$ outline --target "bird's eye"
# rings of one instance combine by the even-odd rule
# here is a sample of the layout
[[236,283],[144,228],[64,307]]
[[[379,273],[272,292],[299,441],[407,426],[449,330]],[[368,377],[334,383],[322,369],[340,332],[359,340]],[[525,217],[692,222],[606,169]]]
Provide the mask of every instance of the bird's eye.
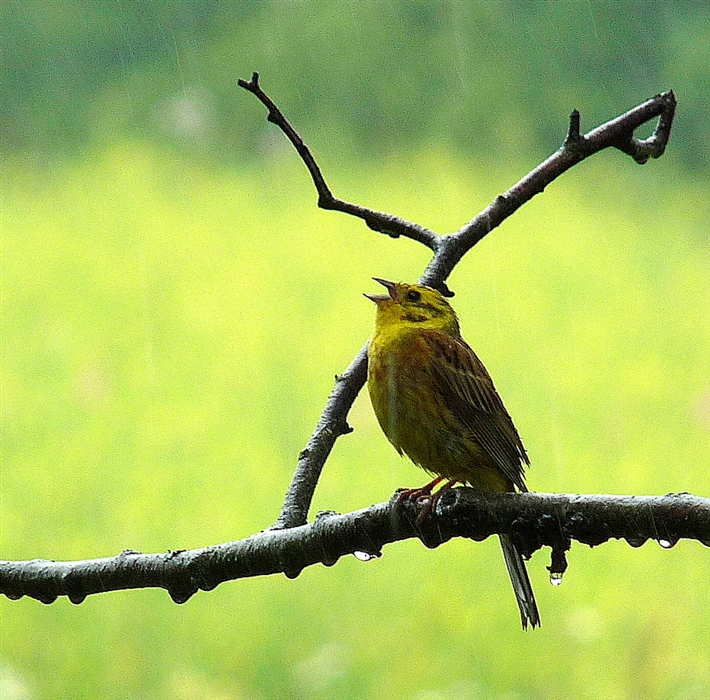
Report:
[[414,290],[410,290],[406,295],[406,299],[409,301],[414,302],[418,302],[421,298],[421,293],[418,291]]

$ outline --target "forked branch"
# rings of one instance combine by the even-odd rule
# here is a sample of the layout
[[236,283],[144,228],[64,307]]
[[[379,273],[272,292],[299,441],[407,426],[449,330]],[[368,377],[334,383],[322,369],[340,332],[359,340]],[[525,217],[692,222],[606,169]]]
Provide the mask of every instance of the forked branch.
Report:
[[[437,518],[428,518],[419,526],[411,509],[395,500],[346,515],[325,514],[310,525],[305,524],[318,479],[337,437],[350,431],[346,417],[366,378],[366,345],[338,379],[310,440],[301,455],[277,523],[271,529],[239,541],[198,549],[147,555],[128,550],[115,557],[75,562],[32,561],[0,563],[0,593],[14,599],[28,595],[48,604],[65,595],[77,604],[90,594],[112,590],[149,587],[164,587],[176,602],[184,602],[198,590],[210,590],[225,580],[282,572],[292,578],[314,563],[333,564],[344,554],[360,553],[362,558],[378,556],[384,544],[415,536],[432,548],[456,535],[481,540],[492,534],[508,533],[527,557],[543,545],[552,546],[551,574],[561,574],[566,566],[565,553],[573,538],[592,546],[613,538],[624,538],[635,547],[652,538],[669,547],[681,538],[695,538],[710,547],[710,500],[682,494],[659,497],[582,496],[531,493],[481,494],[462,488],[446,493],[437,504]],[[580,113],[573,111],[567,136],[561,148],[455,233],[442,237],[409,221],[334,198],[311,152],[271,99],[261,90],[256,72],[250,81],[238,81],[269,109],[268,119],[281,128],[304,161],[318,193],[319,206],[360,217],[373,229],[394,237],[405,236],[428,246],[435,254],[419,280],[449,294],[445,280],[458,262],[478,241],[567,169],[604,148],[615,147],[642,163],[662,155],[669,137],[676,103],[672,91],[659,95],[584,135],[580,134]],[[642,141],[634,136],[636,127],[660,116],[654,135]]]
[[[313,156],[301,138],[274,103],[259,86],[259,75],[255,72],[250,81],[239,80],[239,85],[254,94],[269,110],[267,119],[280,127],[299,153],[311,175],[318,193],[319,207],[334,209],[360,217],[374,230],[419,241],[434,251],[434,255],[418,282],[437,288],[447,296],[453,296],[446,284],[447,278],[464,255],[486,235],[563,173],[584,159],[606,148],[617,148],[630,155],[640,164],[662,155],[669,139],[676,103],[673,90],[660,94],[585,134],[580,133],[580,113],[575,109],[571,114],[567,136],[559,149],[455,233],[441,236],[408,221],[339,200],[332,195]],[[350,408],[366,379],[367,351],[366,346],[361,349],[344,374],[339,377],[306,448],[302,451],[279,517],[274,527],[293,527],[305,524],[313,496],[324,465],[337,438],[350,431],[346,420]],[[659,121],[652,136],[644,140],[637,139],[633,134],[638,127],[657,117]]]

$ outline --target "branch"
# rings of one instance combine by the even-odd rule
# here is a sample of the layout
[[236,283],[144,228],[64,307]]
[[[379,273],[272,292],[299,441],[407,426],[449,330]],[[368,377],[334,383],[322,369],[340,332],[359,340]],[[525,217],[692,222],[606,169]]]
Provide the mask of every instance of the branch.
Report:
[[[280,127],[294,146],[309,170],[318,194],[318,206],[327,209],[335,209],[364,219],[370,228],[397,237],[401,235],[419,241],[434,251],[434,256],[418,281],[438,289],[447,296],[454,296],[446,284],[446,279],[464,255],[487,234],[564,172],[591,155],[610,147],[620,149],[642,164],[652,157],[657,158],[663,154],[670,135],[676,103],[673,91],[662,93],[584,135],[580,135],[580,113],[576,110],[572,111],[567,135],[560,149],[533,170],[454,234],[440,236],[411,222],[337,199],[331,193],[314,158],[303,141],[275,104],[258,85],[258,73],[253,73],[251,81],[239,80],[238,84],[256,96],[269,110],[267,119]],[[302,451],[275,528],[299,526],[305,524],[316,486],[324,465],[337,438],[351,430],[347,424],[347,415],[356,397],[366,380],[367,354],[364,346],[344,374],[339,377],[306,448]],[[634,137],[634,132],[640,125],[660,116],[654,135],[643,141]]]
[[[75,562],[30,561],[26,562],[0,562],[0,592],[13,600],[26,595],[49,604],[64,594],[77,604],[91,594],[120,589],[159,587],[166,589],[176,603],[185,602],[198,590],[210,590],[225,580],[282,572],[292,578],[314,563],[333,564],[346,553],[366,558],[378,557],[384,544],[416,536],[432,548],[457,535],[480,540],[497,533],[508,533],[526,557],[544,545],[552,547],[551,575],[561,575],[566,567],[565,554],[573,538],[592,546],[613,538],[623,538],[636,547],[651,538],[670,548],[681,538],[695,538],[710,547],[710,500],[682,494],[657,497],[579,496],[528,493],[482,494],[462,488],[445,493],[437,504],[437,515],[416,526],[416,514],[408,504],[397,505],[397,499],[346,515],[321,514],[312,525],[305,524],[317,481],[336,439],[351,430],[346,421],[349,410],[366,377],[366,345],[337,381],[315,430],[301,455],[280,516],[273,528],[240,541],[199,549],[146,555],[127,549],[116,557]],[[472,246],[563,172],[604,147],[617,147],[640,163],[662,155],[669,137],[676,103],[672,91],[657,96],[581,137],[579,112],[572,113],[568,135],[560,149],[456,233],[442,237],[416,224],[334,198],[309,150],[273,102],[260,88],[256,72],[250,82],[238,81],[269,109],[269,119],[283,130],[307,166],[319,195],[319,206],[359,216],[374,230],[419,241],[434,251],[434,256],[420,280],[450,295],[445,282],[452,269]],[[632,133],[640,125],[660,115],[654,135],[639,141]]]
[[284,133],[297,151],[310,173],[318,194],[318,206],[324,209],[340,211],[363,219],[369,228],[378,232],[384,233],[394,238],[404,236],[420,242],[434,251],[438,248],[439,238],[435,233],[419,225],[389,214],[377,211],[336,198],[330,190],[316,162],[307,146],[276,105],[263,91],[258,83],[259,77],[258,73],[254,72],[250,81],[238,79],[238,85],[255,95],[268,109],[267,120],[277,125]]
[[280,516],[273,527],[277,529],[305,524],[315,489],[324,465],[337,438],[353,431],[347,422],[347,415],[360,389],[366,381],[367,359],[367,345],[365,345],[342,375],[336,376],[336,384],[328,399],[327,403],[313,433],[306,446],[301,452],[295,473],[286,495]]
[[[484,210],[455,233],[443,238],[443,245],[429,265],[423,277],[426,284],[437,286],[441,280],[445,280],[462,257],[478,242],[524,204],[543,191],[553,181],[576,164],[602,150],[612,147],[631,155],[637,163],[644,164],[651,158],[659,158],[664,152],[669,138],[676,105],[673,90],[657,95],[622,115],[597,127],[585,135],[580,135],[580,114],[576,109],[572,112],[567,136],[559,149],[507,191],[498,197]],[[657,117],[659,121],[654,133],[647,140],[640,140],[634,137],[634,131],[640,126]]]
[[544,546],[552,547],[551,575],[561,575],[566,567],[565,554],[573,539],[593,547],[611,539],[624,539],[635,548],[652,538],[668,549],[682,538],[695,539],[710,547],[710,499],[681,494],[653,497],[527,493],[482,494],[467,488],[457,488],[443,495],[437,506],[437,515],[416,526],[416,508],[410,504],[397,504],[397,493],[390,501],[344,515],[323,512],[312,524],[287,529],[269,530],[238,541],[199,549],[148,555],[129,550],[110,558],[68,562],[37,560],[21,562],[0,561],[0,592],[12,600],[27,596],[48,604],[65,595],[78,605],[89,595],[109,591],[151,587],[166,589],[175,603],[184,603],[199,590],[211,590],[227,580],[280,573],[294,579],[306,567],[320,563],[331,567],[341,557],[352,553],[364,560],[380,556],[383,545],[418,536],[427,547],[435,547],[457,536],[480,541],[493,534],[508,533],[526,557]]

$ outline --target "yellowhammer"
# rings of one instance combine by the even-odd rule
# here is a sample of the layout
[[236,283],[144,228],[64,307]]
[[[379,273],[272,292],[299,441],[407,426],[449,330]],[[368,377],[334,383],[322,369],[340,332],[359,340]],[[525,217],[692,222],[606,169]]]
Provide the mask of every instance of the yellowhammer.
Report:
[[[456,313],[439,292],[427,286],[392,282],[375,277],[389,292],[385,295],[365,295],[377,304],[375,331],[369,346],[368,388],[375,414],[386,436],[400,454],[406,453],[413,462],[437,478],[422,488],[403,492],[406,497],[424,500],[426,504],[421,517],[427,514],[443,491],[460,482],[484,492],[527,491],[524,481],[524,466],[530,463],[520,437],[485,367],[461,336]],[[522,556],[507,535],[500,535],[501,546],[520,610],[523,628],[540,626],[540,617]],[[431,490],[445,479],[446,483],[434,496]]]

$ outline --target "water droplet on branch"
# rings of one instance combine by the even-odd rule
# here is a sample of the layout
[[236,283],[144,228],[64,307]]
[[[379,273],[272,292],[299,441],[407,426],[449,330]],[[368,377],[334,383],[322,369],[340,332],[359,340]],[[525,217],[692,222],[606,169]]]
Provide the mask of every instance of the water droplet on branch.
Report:
[[551,572],[549,579],[551,584],[556,587],[560,586],[562,582],[563,576],[562,572]]
[[356,551],[352,554],[359,560],[365,562],[378,558],[382,556],[380,552],[373,553],[362,551]]

